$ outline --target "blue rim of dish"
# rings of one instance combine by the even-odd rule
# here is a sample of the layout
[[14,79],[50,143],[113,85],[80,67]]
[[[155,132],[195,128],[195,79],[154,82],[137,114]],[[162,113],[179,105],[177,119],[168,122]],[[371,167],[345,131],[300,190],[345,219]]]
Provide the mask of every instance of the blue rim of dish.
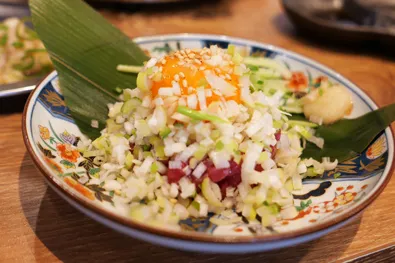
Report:
[[[24,142],[29,153],[32,159],[49,183],[68,197],[72,199],[85,208],[107,219],[136,230],[146,232],[154,235],[197,242],[208,242],[218,244],[244,244],[254,242],[260,242],[279,241],[299,237],[321,231],[340,223],[359,213],[372,203],[383,190],[389,181],[394,170],[393,162],[394,143],[392,130],[388,127],[385,131],[388,145],[388,160],[382,175],[374,187],[363,202],[357,205],[348,211],[341,212],[335,217],[301,229],[269,235],[253,236],[215,236],[204,233],[182,231],[178,232],[157,228],[133,221],[117,215],[95,205],[80,197],[74,195],[57,183],[52,177],[52,172],[41,162],[32,146],[32,136],[30,123],[35,103],[31,104],[32,99],[36,101],[39,93],[51,79],[57,76],[56,72],[52,72],[38,85],[30,95],[24,109],[22,121],[22,129]],[[237,45],[252,46],[262,49],[266,49],[277,53],[282,56],[288,57],[313,68],[337,80],[356,94],[372,109],[377,109],[377,105],[361,90],[354,84],[342,76],[331,69],[321,64],[303,56],[274,46],[243,39],[223,36],[196,34],[180,34],[176,35],[166,35],[137,38],[133,40],[139,44],[151,42],[180,41],[186,41],[191,40],[200,41],[204,40],[213,41],[226,41]]]

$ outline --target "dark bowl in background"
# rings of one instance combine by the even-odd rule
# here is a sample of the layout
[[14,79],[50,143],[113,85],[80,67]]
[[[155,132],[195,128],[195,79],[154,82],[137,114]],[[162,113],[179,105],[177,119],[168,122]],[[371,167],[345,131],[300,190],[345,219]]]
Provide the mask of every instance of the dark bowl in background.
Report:
[[311,38],[324,40],[333,43],[344,45],[362,45],[374,43],[384,46],[394,53],[395,41],[395,0],[282,0],[282,4],[285,11],[288,16],[297,29]]

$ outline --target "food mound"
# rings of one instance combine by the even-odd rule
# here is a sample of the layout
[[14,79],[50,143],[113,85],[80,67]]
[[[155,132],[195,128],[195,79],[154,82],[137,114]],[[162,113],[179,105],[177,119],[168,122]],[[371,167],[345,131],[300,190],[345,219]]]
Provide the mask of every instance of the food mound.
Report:
[[[113,207],[118,213],[148,224],[178,229],[178,222],[189,217],[205,217],[209,215],[227,215],[227,220],[214,216],[209,219],[216,224],[229,224],[241,221],[243,216],[249,221],[259,220],[264,227],[272,225],[276,220],[293,218],[298,214],[293,202],[292,191],[302,189],[302,178],[317,176],[336,167],[337,163],[325,158],[321,162],[311,159],[300,159],[306,140],[323,148],[324,141],[314,135],[314,128],[324,123],[329,123],[340,119],[352,109],[351,96],[342,86],[332,84],[326,77],[317,78],[310,85],[302,72],[291,72],[283,63],[268,58],[242,57],[232,44],[226,50],[215,46],[194,50],[184,49],[159,58],[151,58],[138,73],[137,88],[123,90],[119,102],[109,105],[109,118],[101,136],[93,141],[80,141],[78,147],[85,157],[89,157],[101,167],[100,173],[87,179],[87,184],[96,184],[113,193]],[[292,113],[304,113],[310,121],[292,120]],[[332,109],[328,112],[322,110],[322,102]],[[98,128],[98,122],[92,119],[92,128]]]

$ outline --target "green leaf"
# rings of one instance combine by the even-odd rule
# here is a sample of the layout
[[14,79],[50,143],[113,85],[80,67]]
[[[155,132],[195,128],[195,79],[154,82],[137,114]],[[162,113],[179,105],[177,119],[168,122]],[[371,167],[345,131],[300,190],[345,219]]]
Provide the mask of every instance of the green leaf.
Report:
[[306,147],[303,152],[302,157],[307,158],[311,157],[321,162],[322,157],[329,157],[333,160],[336,159],[340,162],[354,157],[362,153],[367,148],[377,135],[392,123],[395,119],[395,103],[368,113],[360,117],[353,119],[343,119],[333,124],[320,126],[316,129],[316,136],[320,137],[324,139],[324,148],[321,149],[311,143],[307,143]]
[[[115,102],[117,98],[116,87],[129,88],[136,88],[136,75],[122,73],[116,70],[118,64],[134,65],[138,66],[148,59],[144,52],[125,35],[107,21],[99,14],[81,0],[53,0],[49,1],[31,0],[30,5],[34,27],[40,38],[43,42],[59,75],[60,85],[67,105],[76,123],[82,132],[92,139],[99,137],[101,131],[105,126],[108,111],[107,104]],[[100,128],[91,127],[91,120],[97,120]]]
[[6,33],[5,35],[3,35],[0,39],[0,46],[5,46],[7,44],[8,36]]
[[16,48],[23,48],[24,47],[24,43],[22,42],[16,42],[12,43],[12,46]]
[[34,65],[34,57],[31,55],[26,55],[28,56],[24,56],[19,63],[17,63],[12,66],[14,70],[24,71],[32,69]]
[[96,168],[90,168],[89,170],[89,174],[92,175],[93,175],[99,172],[100,170],[100,168],[98,167],[94,167]]
[[306,202],[301,201],[300,206],[296,206],[294,207],[298,210],[297,211],[305,210],[304,209],[309,207],[312,203],[312,200],[310,199]]
[[69,161],[63,159],[63,160],[60,161],[60,162],[64,167],[68,169],[71,168],[75,168],[75,164]]

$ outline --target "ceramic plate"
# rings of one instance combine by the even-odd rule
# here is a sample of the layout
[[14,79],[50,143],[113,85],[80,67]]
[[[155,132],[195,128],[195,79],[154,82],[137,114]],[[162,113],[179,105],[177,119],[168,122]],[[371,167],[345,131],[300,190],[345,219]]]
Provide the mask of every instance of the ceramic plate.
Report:
[[[56,71],[41,82],[31,94],[25,108],[23,120],[23,133],[26,146],[32,158],[49,184],[59,195],[85,214],[100,222],[125,234],[157,244],[187,250],[232,253],[262,251],[289,246],[317,238],[345,224],[370,204],[383,189],[389,180],[394,151],[393,137],[389,128],[379,135],[363,154],[340,164],[335,170],[325,173],[322,178],[305,180],[301,191],[294,192],[295,205],[299,213],[294,219],[277,221],[273,226],[263,229],[259,222],[249,224],[244,222],[227,226],[219,226],[211,223],[208,218],[188,219],[180,222],[182,231],[173,231],[155,228],[115,214],[111,199],[111,193],[106,192],[103,188],[87,186],[78,183],[72,178],[79,173],[96,174],[100,168],[95,166],[89,159],[84,159],[74,146],[82,135],[72,119],[59,88]],[[354,102],[354,108],[351,119],[377,108],[376,104],[363,92],[352,83],[337,73],[311,60],[291,52],[273,46],[250,41],[222,36],[181,34],[139,38],[134,39],[141,47],[155,56],[181,48],[199,48],[215,44],[225,48],[231,43],[237,46],[246,55],[269,57],[279,61],[294,71],[303,71],[311,81],[321,75],[328,76],[330,80],[348,88],[352,94]]]

